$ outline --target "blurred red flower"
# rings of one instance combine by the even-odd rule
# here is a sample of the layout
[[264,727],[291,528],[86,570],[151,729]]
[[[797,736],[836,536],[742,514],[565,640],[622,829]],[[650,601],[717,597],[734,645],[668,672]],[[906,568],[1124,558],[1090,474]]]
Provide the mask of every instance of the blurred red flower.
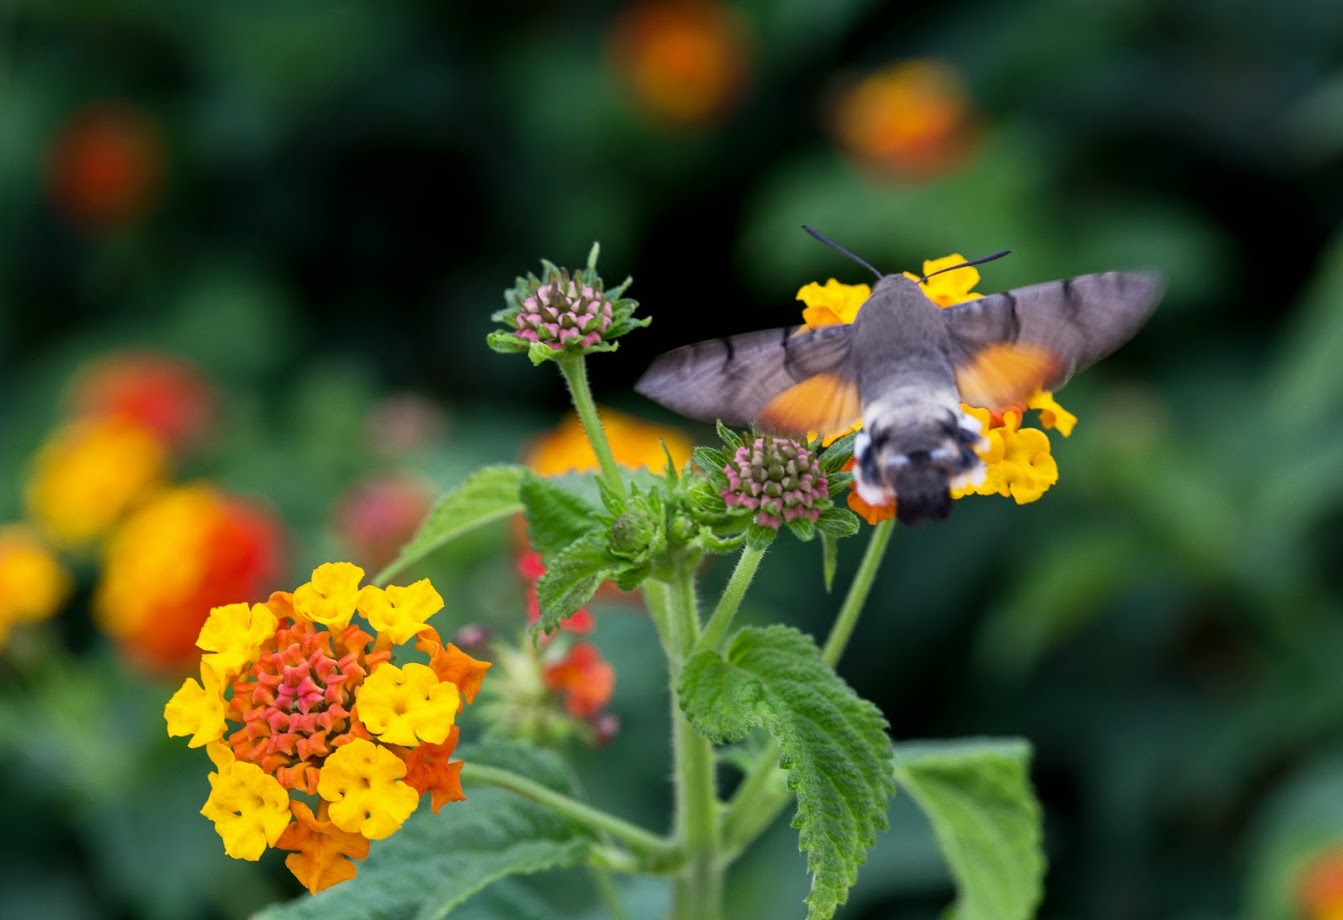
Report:
[[57,208],[75,222],[97,231],[128,223],[144,214],[153,203],[162,178],[163,152],[155,124],[142,109],[125,102],[104,102],[76,112],[61,126],[48,153],[48,176],[50,192]]
[[109,354],[90,363],[78,374],[70,394],[70,403],[79,415],[128,420],[155,434],[163,443],[176,450],[198,443],[208,431],[216,416],[217,395],[196,367],[181,359],[161,354],[125,352]]
[[379,570],[396,557],[400,548],[416,531],[432,504],[431,486],[419,477],[405,473],[387,473],[366,478],[357,483],[339,500],[334,517],[334,528],[341,542],[344,556],[373,571]]
[[564,659],[545,668],[543,676],[546,687],[564,694],[567,712],[576,718],[587,719],[597,715],[610,700],[614,689],[615,669],[602,658],[599,649],[591,643],[580,642],[573,645]]

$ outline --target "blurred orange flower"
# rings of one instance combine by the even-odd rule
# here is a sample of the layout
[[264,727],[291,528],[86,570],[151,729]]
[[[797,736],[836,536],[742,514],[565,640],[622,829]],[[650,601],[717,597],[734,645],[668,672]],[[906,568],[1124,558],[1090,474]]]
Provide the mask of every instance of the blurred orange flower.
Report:
[[564,659],[545,668],[543,675],[545,686],[564,694],[567,712],[576,718],[587,719],[597,714],[611,699],[615,682],[615,669],[602,658],[597,646],[583,641],[573,645]]
[[389,473],[368,477],[355,484],[339,501],[334,514],[334,528],[341,543],[344,557],[372,570],[380,569],[395,558],[400,548],[416,531],[431,505],[433,497],[429,483],[409,473]]
[[[629,469],[646,468],[659,472],[667,461],[662,448],[663,441],[679,469],[690,456],[694,445],[683,434],[675,429],[655,425],[613,410],[601,409],[600,416],[616,463]],[[577,414],[570,414],[551,432],[536,438],[526,451],[523,461],[533,472],[543,476],[554,476],[572,472],[596,471],[599,465]]]
[[715,120],[731,109],[740,100],[748,72],[750,59],[749,34],[744,20],[733,8],[705,0],[650,0],[627,7],[613,25],[609,45],[610,60],[636,102],[655,119],[674,126],[696,126]]
[[60,129],[48,154],[48,177],[51,194],[57,208],[78,223],[93,229],[105,229],[131,221],[147,211],[156,196],[163,168],[162,146],[153,122],[143,110],[128,103],[111,102],[98,104],[73,114]]
[[30,519],[61,545],[81,546],[101,536],[134,505],[156,488],[165,472],[167,458],[163,446],[150,431],[121,417],[78,420],[58,430],[37,452],[25,492],[25,501]]
[[11,628],[18,624],[43,620],[55,614],[70,593],[71,583],[69,574],[33,529],[23,525],[7,525],[0,528],[0,649],[4,646]]
[[148,353],[116,353],[107,355],[89,364],[77,377],[70,395],[71,404],[78,415],[129,420],[151,432],[167,445],[179,449],[197,442],[207,431],[215,415],[216,394],[194,366],[178,358]]
[[945,63],[926,58],[894,63],[870,75],[842,93],[833,109],[832,126],[839,145],[858,161],[882,173],[911,178],[929,178],[955,167],[967,156],[977,133],[974,116],[966,89],[958,73]]
[[192,485],[166,490],[127,519],[108,540],[102,574],[94,596],[94,613],[98,625],[116,639],[125,654],[137,665],[152,673],[179,674],[196,666],[200,653],[195,641],[212,608],[267,593],[281,572],[280,530],[269,511],[205,485]]
[[1305,864],[1298,877],[1295,898],[1299,911],[1305,920],[1343,920],[1343,844],[1338,844],[1319,853]]

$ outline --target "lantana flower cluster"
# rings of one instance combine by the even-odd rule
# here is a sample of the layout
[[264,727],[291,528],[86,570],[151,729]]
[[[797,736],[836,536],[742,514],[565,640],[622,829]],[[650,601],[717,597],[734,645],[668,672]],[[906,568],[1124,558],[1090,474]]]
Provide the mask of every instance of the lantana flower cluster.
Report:
[[[952,488],[952,497],[957,499],[970,495],[998,495],[1012,498],[1020,505],[1038,500],[1058,479],[1058,470],[1045,429],[1055,429],[1065,437],[1070,435],[1077,420],[1045,390],[1032,395],[1025,404],[995,413],[986,408],[963,405],[963,409],[983,422],[988,447],[978,452],[985,465],[984,478]],[[803,320],[808,327],[851,323],[872,292],[867,284],[846,285],[831,278],[823,285],[812,282],[798,290],[797,298],[804,303]],[[981,297],[974,290],[981,278],[975,267],[967,266],[934,275],[921,285],[925,295],[944,308]],[[872,525],[895,516],[895,504],[873,505],[863,499],[854,488],[848,495],[848,506]],[[925,276],[964,262],[963,256],[954,253],[943,258],[924,261]],[[1040,428],[1022,427],[1026,411],[1035,410]],[[905,276],[917,281],[920,277],[906,271]],[[825,439],[828,445],[839,436]]]
[[[405,587],[361,585],[364,570],[348,562],[319,565],[309,582],[257,604],[235,603],[212,609],[196,643],[203,651],[198,679],[188,678],[164,708],[170,736],[189,736],[189,747],[205,747],[216,770],[209,775],[211,793],[200,813],[212,820],[230,857],[256,861],[269,846],[291,851],[285,865],[313,893],[355,876],[354,862],[367,854],[370,841],[388,838],[415,810],[426,791],[435,814],[445,803],[464,799],[458,778],[462,763],[450,761],[457,741],[456,713],[473,700],[489,667],[442,639],[428,621],[444,603],[427,579]],[[397,661],[410,642],[428,662]],[[369,629],[354,621],[358,611]]]
[[721,493],[727,507],[739,506],[758,512],[755,521],[757,525],[777,530],[782,523],[804,519],[815,524],[829,495],[828,482],[811,451],[790,438],[758,437],[753,442],[739,446],[723,469],[729,484]]

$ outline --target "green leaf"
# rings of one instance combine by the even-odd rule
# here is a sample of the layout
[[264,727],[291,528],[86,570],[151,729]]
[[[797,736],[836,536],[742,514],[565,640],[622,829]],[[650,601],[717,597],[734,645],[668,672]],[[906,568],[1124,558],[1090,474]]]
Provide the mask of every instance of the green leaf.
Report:
[[[256,915],[257,920],[364,920],[368,918],[412,917],[423,920],[448,917],[460,904],[498,879],[584,864],[591,845],[591,837],[548,809],[503,790],[469,785],[467,801],[448,804],[435,816],[425,802],[389,840],[374,842],[367,859],[358,865],[357,877],[318,894],[269,908]],[[520,743],[503,743],[462,750],[462,758],[468,762],[495,763],[571,795],[573,786],[554,754]]]
[[744,445],[744,440],[737,434],[720,421],[716,422],[716,431],[720,439],[728,448],[733,453]]
[[858,533],[860,526],[858,517],[852,512],[845,509],[835,508],[829,508],[821,513],[816,523],[816,528],[823,533],[835,537],[847,537]]
[[747,530],[747,545],[754,549],[767,549],[778,534],[776,529],[752,523]]
[[546,559],[546,570],[536,585],[541,615],[539,627],[548,632],[558,628],[563,620],[569,617],[593,596],[601,583],[611,577],[624,567],[623,561],[613,556],[607,547],[607,535],[604,529],[587,533],[551,558]]
[[839,472],[846,463],[852,458],[854,445],[857,435],[857,431],[838,439],[819,453],[818,464],[825,473],[830,474]]
[[823,557],[823,568],[825,588],[828,594],[832,589],[834,578],[837,568],[838,538],[822,530],[821,535],[821,541]]
[[528,535],[533,547],[545,556],[555,554],[600,525],[598,518],[599,510],[583,497],[550,480],[528,472],[522,479],[520,493],[528,528]]
[[519,495],[521,482],[527,471],[523,467],[515,465],[497,465],[483,468],[470,475],[457,487],[439,499],[416,533],[401,550],[397,558],[380,572],[372,581],[382,583],[459,536],[522,510],[523,506]]
[[719,450],[707,447],[695,447],[692,453],[694,464],[702,470],[706,471],[721,472],[728,461],[723,452]]
[[859,697],[824,661],[811,638],[788,627],[746,628],[735,636],[725,659],[711,650],[694,655],[685,665],[678,688],[681,707],[697,730],[718,741],[739,742],[753,727],[762,726],[779,742],[790,789],[797,795],[798,811],[794,823],[813,878],[808,900],[808,920],[826,920],[843,904],[878,830],[886,828],[887,803],[895,788],[885,721],[877,707]]
[[951,742],[904,743],[895,746],[895,778],[925,811],[958,886],[955,920],[1025,920],[1033,916],[1042,895],[1046,864],[1042,848],[1042,812],[1031,788],[1028,773],[1031,747],[1022,740],[965,739]]

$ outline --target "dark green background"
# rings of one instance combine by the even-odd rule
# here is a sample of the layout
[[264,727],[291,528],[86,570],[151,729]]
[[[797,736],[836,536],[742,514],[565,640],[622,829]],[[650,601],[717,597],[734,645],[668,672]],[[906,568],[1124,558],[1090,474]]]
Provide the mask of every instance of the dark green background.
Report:
[[[21,470],[56,418],[61,389],[78,364],[114,346],[158,347],[195,359],[226,396],[220,437],[194,469],[279,508],[293,534],[294,578],[331,553],[330,504],[362,472],[405,465],[448,486],[476,463],[516,459],[527,437],[557,421],[566,401],[555,373],[490,353],[482,342],[503,289],[543,258],[578,266],[597,239],[609,282],[630,274],[651,326],[590,363],[599,401],[665,420],[629,388],[653,354],[688,340],[797,321],[796,289],[807,281],[865,276],[799,232],[810,222],[887,270],[917,267],[924,258],[1013,248],[1013,257],[983,269],[982,292],[1102,269],[1157,265],[1170,277],[1166,302],[1133,343],[1070,386],[1060,400],[1082,418],[1070,441],[1055,440],[1061,482],[1037,505],[969,498],[946,525],[898,532],[841,673],[884,708],[898,738],[1021,734],[1033,741],[1051,862],[1044,918],[1287,918],[1294,860],[1343,833],[1343,609],[1338,561],[1343,544],[1343,5],[1331,2],[1055,0],[1027,3],[741,2],[754,39],[747,94],[725,119],[692,131],[667,128],[637,109],[608,65],[606,42],[618,3],[10,1],[0,9],[0,420],[1,516],[17,514]],[[140,685],[119,670],[76,616],[61,629],[70,651],[53,665],[6,672],[0,734],[0,915],[234,916],[291,890],[284,876],[228,862],[198,809],[207,765],[157,737],[164,687]],[[825,128],[836,87],[888,62],[936,55],[963,73],[984,129],[978,152],[955,171],[926,182],[875,179],[850,165]],[[135,104],[157,125],[166,168],[155,206],[127,225],[90,232],[53,207],[46,175],[50,146],[73,112],[104,99]],[[665,818],[663,702],[645,664],[653,637],[636,616],[611,616],[599,635],[621,672],[615,703],[625,728],[611,749],[579,756],[597,798],[657,827]],[[844,918],[935,917],[949,894],[922,821],[901,801]],[[770,553],[745,612],[824,633],[838,604],[821,586],[818,548],[792,545]],[[518,611],[509,562],[497,541],[448,554],[431,569],[460,622]],[[409,388],[434,398],[448,415],[447,435],[413,458],[381,459],[360,440],[362,414],[378,395]],[[783,827],[743,867],[733,916],[777,916],[799,904],[806,882]],[[841,585],[861,552],[854,540],[842,546]],[[721,562],[705,576],[711,589],[727,578]]]

